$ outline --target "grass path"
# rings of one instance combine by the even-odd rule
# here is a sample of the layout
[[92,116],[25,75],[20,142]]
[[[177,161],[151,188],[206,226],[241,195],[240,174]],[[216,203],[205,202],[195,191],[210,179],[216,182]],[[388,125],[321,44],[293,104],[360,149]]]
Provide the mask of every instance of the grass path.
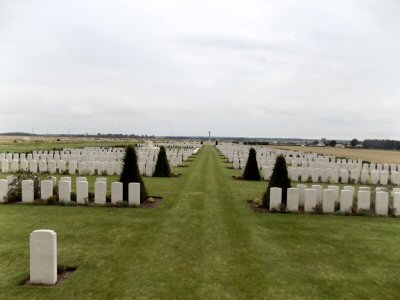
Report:
[[[235,170],[229,170],[214,147],[206,146],[188,167],[183,169],[181,178],[144,178],[150,194],[162,194],[165,198],[161,206],[154,210],[16,205],[0,205],[0,299],[226,299],[355,299],[396,299],[400,293],[400,221],[392,218],[381,218],[280,214],[262,214],[252,212],[245,200],[261,195],[266,186],[265,182],[234,181],[231,176]],[[60,263],[79,268],[62,287],[21,287],[17,284],[29,274],[28,234],[37,228],[53,228],[58,234]]]

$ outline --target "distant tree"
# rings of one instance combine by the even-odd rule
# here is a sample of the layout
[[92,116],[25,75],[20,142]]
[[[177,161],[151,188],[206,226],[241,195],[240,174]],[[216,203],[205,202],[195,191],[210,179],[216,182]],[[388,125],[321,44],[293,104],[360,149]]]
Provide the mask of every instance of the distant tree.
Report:
[[219,144],[217,140],[215,143],[215,145],[218,145]]
[[315,146],[318,145],[319,141],[317,140],[313,140],[315,141],[311,142],[311,145]]
[[359,143],[360,142],[356,139],[352,139],[350,142],[350,144],[353,148],[357,146]]
[[289,177],[285,158],[283,155],[279,155],[276,160],[270,180],[267,189],[264,194],[262,203],[265,208],[269,209],[270,205],[270,189],[273,187],[277,187],[282,188],[282,202],[286,207],[287,203],[287,189],[291,187],[291,182]]
[[123,200],[128,202],[128,185],[133,182],[140,183],[140,194],[141,202],[143,202],[148,196],[146,188],[143,182],[138,168],[136,151],[132,145],[127,146],[125,151],[125,155],[123,159],[123,167],[119,181],[123,183]]
[[158,155],[154,173],[153,174],[154,177],[171,177],[171,171],[169,163],[167,158],[166,151],[164,146],[161,146]]
[[203,141],[201,140],[200,144],[203,145]]
[[250,148],[250,150],[248,158],[244,172],[242,177],[243,177],[244,180],[252,180],[259,181],[260,179],[260,175],[257,162],[256,156],[256,152],[254,148]]
[[335,147],[337,143],[335,140],[331,140],[333,141],[330,141],[328,145],[331,147]]
[[400,150],[400,141],[392,140],[379,140],[376,139],[372,140],[364,140],[362,144],[364,148],[382,149],[389,150]]

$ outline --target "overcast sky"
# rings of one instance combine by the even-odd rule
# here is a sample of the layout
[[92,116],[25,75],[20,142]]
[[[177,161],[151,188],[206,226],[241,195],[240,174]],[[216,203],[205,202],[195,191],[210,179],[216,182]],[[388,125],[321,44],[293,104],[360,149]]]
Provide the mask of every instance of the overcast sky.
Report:
[[241,1],[223,0],[174,1],[94,0],[0,0],[0,132],[19,131],[41,133],[126,133],[168,135],[206,135],[209,129],[217,136],[333,138],[400,138],[400,0],[267,1],[245,0]]

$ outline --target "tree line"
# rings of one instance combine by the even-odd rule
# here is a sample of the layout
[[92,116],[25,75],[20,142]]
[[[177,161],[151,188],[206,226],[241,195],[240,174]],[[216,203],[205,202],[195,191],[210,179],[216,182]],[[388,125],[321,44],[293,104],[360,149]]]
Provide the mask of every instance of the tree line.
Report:
[[371,139],[367,139],[362,142],[363,149],[364,148],[371,149],[371,148],[375,149],[394,150],[400,150],[400,141],[392,140],[385,140]]

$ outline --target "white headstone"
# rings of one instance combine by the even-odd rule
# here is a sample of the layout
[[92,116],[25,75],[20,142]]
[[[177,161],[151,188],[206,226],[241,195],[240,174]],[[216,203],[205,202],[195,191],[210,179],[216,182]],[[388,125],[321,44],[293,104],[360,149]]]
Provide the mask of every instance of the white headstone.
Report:
[[341,183],[345,183],[347,184],[349,180],[349,174],[347,170],[343,169],[340,170]]
[[47,161],[43,160],[42,160],[40,161],[39,162],[39,172],[47,172],[48,170]]
[[153,162],[148,162],[146,163],[145,172],[146,176],[151,177],[153,174],[153,164],[154,166]]
[[393,197],[393,203],[394,215],[396,216],[400,216],[400,192],[394,192]]
[[343,189],[349,191],[351,191],[352,195],[353,199],[355,194],[355,190],[354,186],[344,186]]
[[4,202],[8,192],[8,181],[5,179],[0,179],[0,202]]
[[274,187],[273,186],[270,190],[270,210],[280,210],[281,203],[282,199],[282,188]]
[[74,175],[76,173],[77,163],[76,161],[71,161],[69,164],[69,173],[70,175]]
[[86,171],[86,163],[82,161],[78,163],[78,172],[80,175],[84,175]]
[[128,201],[130,205],[133,205],[140,206],[140,183],[129,183],[128,188]]
[[71,201],[71,181],[69,181],[61,180],[59,183],[59,201],[64,201],[68,202]]
[[111,201],[114,205],[117,201],[123,201],[123,184],[120,182],[112,182],[111,187]]
[[87,178],[85,177],[76,177],[76,182],[83,181],[87,181]]
[[76,184],[76,190],[77,200],[77,204],[84,204],[88,202],[88,182],[86,181],[78,181]]
[[306,189],[305,192],[305,200],[304,211],[307,212],[314,212],[317,202],[317,190],[315,189]]
[[11,172],[14,173],[18,171],[19,167],[19,161],[16,159],[15,159],[11,161]]
[[299,191],[299,206],[300,206],[304,207],[305,199],[305,190],[307,187],[306,185],[302,184],[297,184],[297,187]]
[[71,177],[62,177],[61,176],[60,181],[67,181],[71,182]]
[[339,202],[340,191],[339,186],[334,185],[330,185],[329,184],[328,189],[330,189],[334,191],[335,199],[334,197],[335,201],[335,202]]
[[382,171],[380,175],[380,184],[383,185],[387,185],[388,183],[388,179],[389,175],[388,171],[384,170],[386,171]]
[[51,180],[45,180],[41,181],[41,198],[42,200],[46,200],[53,195],[53,184]]
[[29,166],[29,170],[30,172],[35,174],[36,172],[37,174],[38,165],[36,160],[32,160],[31,162],[30,160]]
[[311,174],[312,182],[314,183],[318,183],[319,181],[319,179],[320,169],[312,169]]
[[34,184],[33,180],[22,180],[22,202],[33,202],[34,200]]
[[361,172],[361,183],[364,184],[368,184],[369,178],[369,171],[364,169]]
[[50,174],[55,174],[57,170],[56,166],[56,162],[53,160],[51,161],[49,161],[48,164],[48,169]]
[[20,165],[20,169],[23,171],[28,171],[29,167],[29,162],[26,160],[21,160]]
[[104,182],[100,181],[96,181],[95,184],[95,203],[98,204],[106,204],[106,200],[107,184]]
[[[389,200],[389,194],[386,192],[381,191],[376,193],[375,210],[376,215],[385,216],[389,215],[388,214]],[[382,173],[385,172],[384,170]]]
[[[287,210],[293,212],[298,212],[299,200],[299,192],[298,188],[288,188],[287,191]],[[400,212],[399,213],[400,215]]]
[[323,200],[322,207],[323,213],[334,213],[335,201],[335,191],[331,189],[324,189],[323,192]]
[[51,230],[34,230],[30,235],[30,283],[35,284],[54,285],[57,281],[57,235],[55,231]]
[[316,190],[317,192],[317,204],[321,204],[322,206],[323,193],[323,189],[321,185],[312,185],[311,188]]
[[360,190],[359,189],[358,196],[357,207],[357,211],[364,210],[370,210],[370,201],[371,203],[370,195],[370,191]]
[[340,211],[344,213],[350,213],[352,212],[353,200],[353,193],[351,190],[347,190],[345,189],[341,191],[340,198]]
[[376,170],[373,170],[371,173],[371,184],[375,184],[374,185],[378,184],[380,177],[380,171]]

